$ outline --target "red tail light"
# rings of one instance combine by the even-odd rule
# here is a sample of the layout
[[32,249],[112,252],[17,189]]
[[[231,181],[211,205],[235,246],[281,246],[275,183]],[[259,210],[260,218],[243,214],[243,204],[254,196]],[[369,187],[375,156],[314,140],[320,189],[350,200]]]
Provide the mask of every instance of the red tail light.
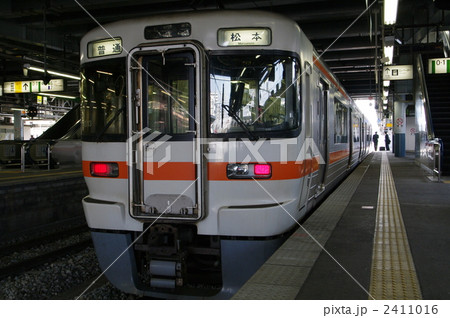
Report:
[[118,163],[93,162],[90,165],[90,172],[92,176],[99,177],[118,177],[119,173]]
[[255,164],[254,167],[254,174],[258,176],[270,176],[271,174],[271,166],[268,164]]
[[269,179],[272,173],[270,164],[264,164],[244,163],[246,164],[240,163],[227,164],[227,177],[230,179],[251,179],[255,178],[260,179]]

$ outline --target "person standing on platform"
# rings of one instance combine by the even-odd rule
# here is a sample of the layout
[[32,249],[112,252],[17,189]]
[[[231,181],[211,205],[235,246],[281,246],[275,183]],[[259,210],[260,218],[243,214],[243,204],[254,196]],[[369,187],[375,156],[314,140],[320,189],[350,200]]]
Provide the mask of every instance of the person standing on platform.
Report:
[[389,151],[390,150],[389,146],[391,142],[391,141],[387,132],[385,134],[385,141],[386,151]]
[[372,138],[374,144],[374,148],[376,152],[378,148],[378,142],[379,136],[376,131]]

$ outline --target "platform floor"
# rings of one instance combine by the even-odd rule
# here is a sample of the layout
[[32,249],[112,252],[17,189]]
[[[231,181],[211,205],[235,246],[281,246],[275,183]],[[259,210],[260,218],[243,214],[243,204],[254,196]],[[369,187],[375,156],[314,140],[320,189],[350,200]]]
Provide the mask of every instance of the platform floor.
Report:
[[15,239],[19,236],[33,234],[38,231],[42,231],[66,224],[77,223],[82,219],[84,223],[84,216],[82,208],[82,199],[88,192],[81,167],[69,167],[49,170],[43,169],[26,169],[24,173],[19,169],[8,169],[0,170],[0,242]]
[[387,152],[376,152],[368,157],[322,204],[238,292],[233,299],[423,299],[450,299],[450,184],[431,182],[426,173],[416,165],[413,157],[398,158]]
[[56,179],[66,178],[81,177],[83,176],[81,166],[75,166],[71,167],[67,167],[56,169],[46,170],[48,169],[27,169],[23,172],[19,169],[0,169],[0,187],[5,187],[20,184],[34,182],[47,182],[52,181]]

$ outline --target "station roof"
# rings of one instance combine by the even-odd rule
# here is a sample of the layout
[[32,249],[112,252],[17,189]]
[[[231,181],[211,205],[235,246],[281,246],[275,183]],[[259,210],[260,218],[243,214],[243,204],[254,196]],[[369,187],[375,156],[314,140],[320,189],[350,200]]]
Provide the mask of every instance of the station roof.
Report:
[[[251,0],[219,0],[215,1],[195,0],[95,0],[1,0],[0,8],[0,82],[24,80],[23,64],[43,65],[44,60],[53,69],[68,73],[79,73],[79,43],[82,36],[97,25],[128,18],[156,15],[164,13],[214,9],[257,9],[281,13],[295,20],[311,41],[324,61],[337,76],[353,98],[374,96],[376,92],[375,70],[379,67],[383,52],[382,47],[384,37],[389,36],[395,41],[394,62],[399,61],[399,56],[405,53],[410,54],[418,50],[427,50],[442,46],[439,36],[439,31],[450,29],[450,6],[444,0],[399,0],[399,5],[396,24],[392,27],[384,27],[381,19],[383,0]],[[78,87],[77,81],[68,81],[68,94],[76,94]],[[0,106],[12,103],[5,95],[0,97]],[[28,75],[30,79],[40,79],[39,74]]]

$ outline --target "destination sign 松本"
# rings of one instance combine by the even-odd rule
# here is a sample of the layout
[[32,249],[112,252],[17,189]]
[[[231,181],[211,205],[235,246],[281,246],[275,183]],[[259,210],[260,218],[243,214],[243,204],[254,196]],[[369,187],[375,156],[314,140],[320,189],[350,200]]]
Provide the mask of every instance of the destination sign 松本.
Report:
[[223,47],[236,46],[267,46],[271,44],[271,30],[268,28],[240,28],[230,29],[219,29],[218,34],[218,45]]

